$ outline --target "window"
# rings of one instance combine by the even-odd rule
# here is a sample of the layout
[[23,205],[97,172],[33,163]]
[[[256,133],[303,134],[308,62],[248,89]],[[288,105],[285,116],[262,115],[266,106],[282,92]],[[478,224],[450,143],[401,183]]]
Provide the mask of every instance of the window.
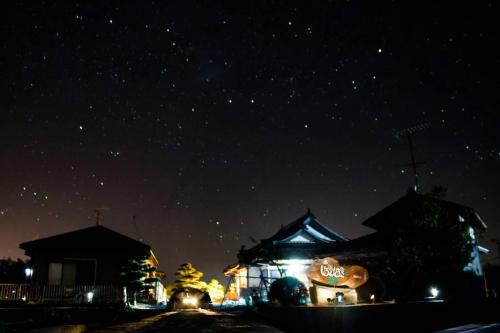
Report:
[[62,263],[49,263],[48,276],[48,284],[51,285],[59,285],[61,284],[62,270]]
[[48,276],[48,285],[74,285],[76,278],[76,263],[49,263]]
[[76,280],[76,264],[74,263],[64,263],[63,265],[62,278],[62,284],[65,285],[74,285]]

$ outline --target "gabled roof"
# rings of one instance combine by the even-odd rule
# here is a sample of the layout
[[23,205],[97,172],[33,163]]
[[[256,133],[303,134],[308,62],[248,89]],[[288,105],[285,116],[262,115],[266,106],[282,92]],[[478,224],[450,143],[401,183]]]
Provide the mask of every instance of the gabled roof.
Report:
[[260,243],[245,251],[243,247],[238,256],[240,261],[244,263],[261,260],[269,260],[292,257],[297,258],[312,258],[323,253],[330,251],[333,245],[342,242],[348,241],[348,239],[333,231],[319,222],[315,215],[309,209],[306,214],[298,219],[280,228],[277,233],[269,238],[261,240]]
[[458,223],[466,223],[478,230],[486,230],[487,226],[478,214],[473,208],[436,198],[426,195],[417,193],[411,188],[406,195],[394,202],[366,220],[362,224],[377,230],[387,230],[406,223],[410,223],[414,217],[415,212],[425,210],[428,203],[438,206],[447,216],[450,221],[455,221]]
[[149,256],[152,248],[148,245],[112,230],[101,225],[97,225],[91,227],[70,232],[22,243],[20,244],[20,248],[26,251],[26,255],[30,256],[34,253],[52,252],[56,251],[60,253],[77,251],[99,252],[117,252],[140,256]]
[[309,240],[308,242],[331,243],[329,242],[347,241],[348,239],[333,231],[319,222],[315,215],[309,209],[305,215],[287,225],[280,228],[276,234],[269,238],[261,241],[262,242],[267,242],[280,243],[293,241],[294,238],[301,236]]

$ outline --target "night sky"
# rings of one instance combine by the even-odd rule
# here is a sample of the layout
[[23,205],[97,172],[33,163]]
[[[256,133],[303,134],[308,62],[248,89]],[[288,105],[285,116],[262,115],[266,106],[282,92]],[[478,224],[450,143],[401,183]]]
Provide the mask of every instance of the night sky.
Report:
[[271,236],[281,226],[303,215],[309,206],[322,223],[351,239],[372,232],[360,222],[405,194],[413,182],[408,142],[394,133],[415,126],[424,127],[413,135],[416,156],[423,193],[436,185],[448,186],[448,199],[476,208],[489,227],[481,243],[493,249],[490,239],[500,236],[500,94],[499,5],[493,1],[439,3],[435,1],[198,1],[13,1],[2,4],[0,30],[0,257],[23,256],[18,243],[94,225],[96,208],[101,210],[101,224],[151,245],[170,281],[177,265],[189,260],[209,277],[220,277],[224,267],[235,262],[240,245],[252,246],[249,236],[259,239]]

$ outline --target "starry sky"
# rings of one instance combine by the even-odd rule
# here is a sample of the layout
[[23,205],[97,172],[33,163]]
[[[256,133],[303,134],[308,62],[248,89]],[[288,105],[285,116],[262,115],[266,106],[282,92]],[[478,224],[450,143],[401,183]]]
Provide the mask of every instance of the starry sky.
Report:
[[490,228],[480,242],[494,249],[490,239],[500,236],[500,132],[498,4],[493,1],[445,4],[434,1],[115,1],[16,1],[3,3],[0,34],[0,257],[22,257],[18,243],[94,225],[99,208],[103,225],[152,245],[169,281],[179,263],[190,261],[209,276],[221,277],[222,268],[235,262],[240,245],[252,246],[249,237],[267,238],[310,208],[324,224],[351,239],[372,232],[360,222],[405,194],[414,182],[407,140],[394,134],[417,126],[413,139],[422,192],[436,185],[448,186],[448,199],[476,208]]

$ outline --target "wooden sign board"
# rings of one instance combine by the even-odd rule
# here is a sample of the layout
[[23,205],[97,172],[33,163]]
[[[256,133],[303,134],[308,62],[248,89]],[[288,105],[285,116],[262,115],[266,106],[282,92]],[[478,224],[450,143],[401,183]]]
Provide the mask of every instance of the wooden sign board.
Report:
[[368,278],[368,273],[366,269],[360,266],[354,265],[342,266],[335,258],[329,257],[330,258],[317,259],[313,261],[307,272],[307,275],[311,282],[328,286],[346,286],[350,288],[356,288],[367,282]]

